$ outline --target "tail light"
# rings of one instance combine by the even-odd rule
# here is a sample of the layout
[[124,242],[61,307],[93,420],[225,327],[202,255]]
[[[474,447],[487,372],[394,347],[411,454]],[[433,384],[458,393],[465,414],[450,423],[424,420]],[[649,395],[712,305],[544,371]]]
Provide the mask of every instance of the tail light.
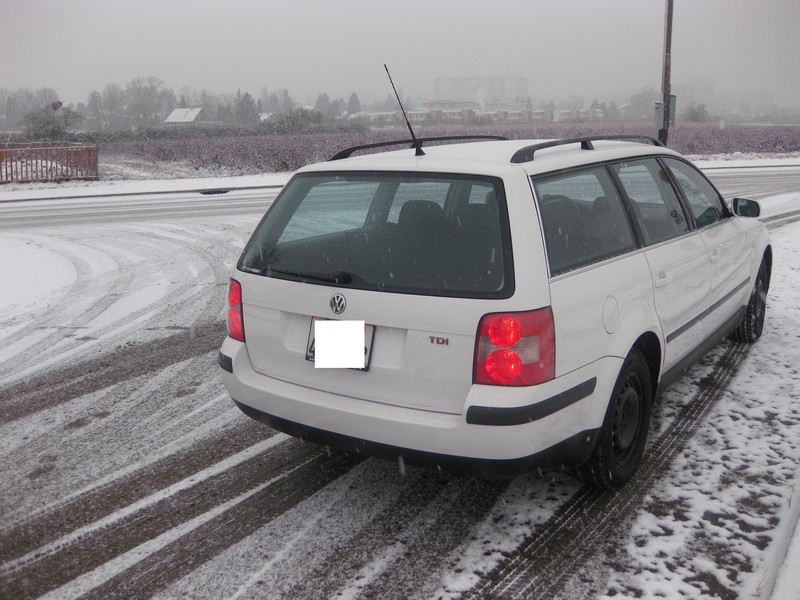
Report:
[[485,315],[481,320],[478,330],[474,360],[474,369],[473,382],[479,384],[510,386],[527,386],[542,383],[553,379],[555,375],[555,331],[552,311],[550,306],[539,310],[515,313],[497,313]]
[[242,291],[241,284],[237,281],[231,278],[228,290],[227,330],[230,337],[241,342],[245,342],[245,337],[243,321],[242,300]]

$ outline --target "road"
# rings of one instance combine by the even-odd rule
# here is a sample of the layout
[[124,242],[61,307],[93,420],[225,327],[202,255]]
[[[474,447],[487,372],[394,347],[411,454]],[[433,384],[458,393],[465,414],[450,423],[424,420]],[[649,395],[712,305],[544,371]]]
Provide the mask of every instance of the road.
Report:
[[798,167],[792,166],[784,166],[782,167],[745,167],[715,168],[707,169],[706,173],[720,190],[726,198],[742,197],[756,199],[798,191],[800,182],[800,176],[798,176]]
[[[737,470],[733,461],[705,472],[694,444],[708,444],[706,428],[728,416],[729,382],[747,362],[748,348],[728,343],[717,348],[668,393],[656,407],[647,461],[635,483],[618,495],[584,492],[567,474],[531,474],[512,480],[478,480],[334,453],[272,431],[242,416],[226,395],[217,372],[216,352],[223,337],[224,292],[229,272],[250,233],[276,190],[231,191],[223,195],[181,194],[38,202],[0,205],[0,249],[21,262],[3,267],[20,286],[49,286],[48,280],[30,273],[37,265],[45,274],[71,273],[66,289],[44,298],[31,293],[29,302],[0,313],[0,517],[0,598],[99,598],[285,598],[574,597],[649,593],[647,568],[636,567],[636,538],[628,539],[645,514],[653,520],[669,512],[669,524],[712,522],[726,532],[690,533],[668,561],[676,579],[667,589],[686,589],[690,596],[736,597],[766,558],[780,553],[781,507],[797,456],[777,457],[769,481],[755,476],[734,481],[723,472],[713,492],[724,496],[732,485],[749,516],[726,527],[726,510],[698,516],[684,506],[693,482],[715,479],[717,469]],[[708,172],[726,196],[743,195],[760,198],[800,190],[800,167],[778,171],[722,170]],[[776,408],[768,416],[749,415],[748,427],[763,427],[770,452],[785,448],[775,420],[797,429],[800,415]],[[669,499],[663,491],[693,469],[699,471],[685,487],[686,498]],[[763,502],[765,486],[771,486],[772,504]],[[728,442],[727,453],[737,460],[736,444]]]

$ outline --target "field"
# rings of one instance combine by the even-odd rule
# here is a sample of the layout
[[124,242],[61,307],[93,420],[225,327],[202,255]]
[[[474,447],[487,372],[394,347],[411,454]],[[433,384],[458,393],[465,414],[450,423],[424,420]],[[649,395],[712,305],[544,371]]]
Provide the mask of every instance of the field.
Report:
[[[309,163],[326,160],[342,149],[351,146],[388,140],[407,139],[409,135],[406,129],[394,128],[358,133],[326,133],[267,135],[242,137],[214,137],[170,139],[151,139],[100,144],[100,160],[118,163],[127,161],[137,164],[142,171],[149,171],[148,167],[162,166],[166,163],[181,166],[171,170],[171,176],[236,175],[291,171]],[[800,126],[759,126],[712,124],[679,125],[670,130],[669,146],[682,153],[691,155],[789,153],[800,151]],[[639,123],[561,124],[420,128],[415,132],[418,137],[462,135],[500,135],[513,139],[572,137],[586,135],[621,134],[657,136],[655,127]]]

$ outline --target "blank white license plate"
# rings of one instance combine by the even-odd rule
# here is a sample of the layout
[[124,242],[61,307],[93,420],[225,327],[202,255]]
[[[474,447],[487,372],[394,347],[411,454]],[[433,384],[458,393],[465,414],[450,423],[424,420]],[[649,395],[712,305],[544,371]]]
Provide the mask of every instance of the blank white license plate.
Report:
[[[365,371],[369,370],[375,327],[369,324],[365,324],[364,348],[365,356],[365,367],[353,370]],[[308,339],[305,359],[313,363],[315,359],[315,331],[314,322],[328,320],[321,317],[312,317]]]

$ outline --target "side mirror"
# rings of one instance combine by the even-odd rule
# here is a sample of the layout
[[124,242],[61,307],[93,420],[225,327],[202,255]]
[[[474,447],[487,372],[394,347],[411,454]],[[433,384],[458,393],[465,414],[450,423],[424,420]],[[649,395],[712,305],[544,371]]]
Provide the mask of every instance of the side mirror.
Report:
[[744,217],[760,217],[760,206],[757,201],[743,198],[733,198],[733,210],[734,214]]

